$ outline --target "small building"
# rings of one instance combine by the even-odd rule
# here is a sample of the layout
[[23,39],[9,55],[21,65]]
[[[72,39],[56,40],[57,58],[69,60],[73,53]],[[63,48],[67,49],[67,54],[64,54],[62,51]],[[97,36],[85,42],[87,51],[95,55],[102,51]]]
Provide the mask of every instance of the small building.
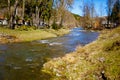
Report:
[[106,21],[102,21],[102,26],[106,28],[114,28],[115,27],[114,23],[109,22],[108,24],[107,20],[106,19]]
[[103,28],[114,28],[115,27],[115,23],[109,22],[108,24],[107,17],[103,17],[102,19],[101,17],[100,23]]
[[0,15],[0,25],[8,25],[8,21],[7,20],[4,16]]

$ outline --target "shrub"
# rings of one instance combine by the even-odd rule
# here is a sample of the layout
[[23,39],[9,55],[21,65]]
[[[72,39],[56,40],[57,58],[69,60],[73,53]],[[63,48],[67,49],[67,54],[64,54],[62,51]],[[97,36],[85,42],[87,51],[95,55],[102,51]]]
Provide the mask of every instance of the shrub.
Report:
[[34,26],[28,26],[22,25],[24,26],[20,26],[15,29],[22,31],[27,31],[36,30],[36,27]]
[[58,30],[59,28],[58,24],[57,24],[54,22],[53,21],[52,28],[53,29]]

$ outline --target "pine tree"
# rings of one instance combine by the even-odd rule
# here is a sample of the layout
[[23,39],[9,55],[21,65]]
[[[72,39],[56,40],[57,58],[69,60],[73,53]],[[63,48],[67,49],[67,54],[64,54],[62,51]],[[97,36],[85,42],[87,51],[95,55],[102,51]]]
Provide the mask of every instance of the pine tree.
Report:
[[111,21],[115,23],[116,24],[118,24],[116,26],[120,24],[120,0],[117,0],[114,5],[112,10],[111,17]]

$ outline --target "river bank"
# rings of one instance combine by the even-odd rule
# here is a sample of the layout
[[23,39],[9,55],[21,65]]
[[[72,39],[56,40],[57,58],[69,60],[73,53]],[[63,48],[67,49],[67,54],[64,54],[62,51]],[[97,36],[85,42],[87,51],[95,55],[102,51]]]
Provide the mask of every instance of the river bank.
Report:
[[120,43],[120,27],[119,27],[112,30],[103,30],[100,35],[98,39],[95,41],[83,47],[78,47],[75,52],[73,52],[69,54],[67,54],[63,57],[55,58],[52,60],[44,64],[43,70],[42,71],[52,76],[50,80],[119,80],[120,78]]
[[44,39],[54,37],[61,36],[65,34],[69,33],[70,30],[68,29],[61,29],[57,30],[49,29],[42,29],[38,30],[26,31],[12,30],[4,28],[0,28],[0,43],[3,44],[7,43],[20,42],[28,42],[36,40]]
[[68,35],[67,33],[66,35],[57,37],[44,39],[40,40],[37,40],[29,42],[25,42],[5,44],[0,44],[0,76],[0,80],[4,80],[4,78],[8,80],[43,80],[50,80],[51,75],[48,74],[43,72],[42,69],[45,63],[54,58],[62,57],[63,56],[69,52],[73,52],[79,44],[80,46],[85,45],[92,42],[92,41],[96,40],[99,34],[100,33],[96,32],[87,31],[80,27],[76,28],[72,28]]

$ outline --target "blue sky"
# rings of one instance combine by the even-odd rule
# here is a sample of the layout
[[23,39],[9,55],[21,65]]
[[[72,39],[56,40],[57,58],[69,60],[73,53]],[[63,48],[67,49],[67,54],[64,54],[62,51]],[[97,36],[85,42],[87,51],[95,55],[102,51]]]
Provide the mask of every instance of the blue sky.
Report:
[[[106,9],[105,8],[106,4],[106,0],[93,0],[93,1],[95,5],[96,12],[98,16],[102,16],[100,15],[105,16],[106,14]],[[80,9],[80,6],[83,4],[83,0],[78,0],[74,0],[73,7],[74,8],[70,9],[71,12],[77,14],[81,15],[82,17],[82,9]],[[86,2],[90,1],[88,0],[84,0]]]

